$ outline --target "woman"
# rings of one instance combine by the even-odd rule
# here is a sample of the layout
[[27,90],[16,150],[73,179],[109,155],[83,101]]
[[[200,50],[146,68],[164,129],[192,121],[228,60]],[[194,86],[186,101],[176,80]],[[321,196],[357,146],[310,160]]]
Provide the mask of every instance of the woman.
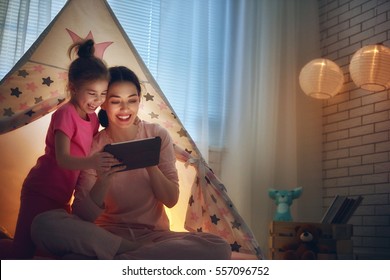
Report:
[[[94,138],[91,152],[101,151],[106,144],[159,136],[162,140],[160,156],[160,163],[156,166],[121,172],[122,167],[114,167],[107,171],[98,171],[90,170],[82,172],[76,187],[73,211],[78,217],[69,215],[62,211],[53,211],[41,215],[35,220],[32,235],[40,248],[45,248],[55,254],[73,253],[105,259],[229,259],[231,254],[230,246],[222,239],[214,235],[206,233],[173,232],[169,230],[169,223],[164,206],[173,207],[177,202],[179,196],[178,179],[172,140],[166,130],[160,126],[140,120],[137,115],[140,103],[141,89],[137,76],[130,70],[125,67],[114,67],[110,69],[111,78],[108,88],[108,94],[99,116],[102,125],[107,127]],[[133,247],[126,251],[118,250],[123,240],[132,242]],[[59,224],[58,219],[63,220]]]

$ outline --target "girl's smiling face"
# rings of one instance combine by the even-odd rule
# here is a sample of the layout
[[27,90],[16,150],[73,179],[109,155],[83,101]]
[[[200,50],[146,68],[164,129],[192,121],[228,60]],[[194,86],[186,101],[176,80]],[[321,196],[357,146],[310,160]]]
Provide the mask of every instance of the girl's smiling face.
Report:
[[130,82],[122,81],[114,83],[109,86],[108,93],[106,100],[101,107],[106,111],[108,119],[110,126],[115,126],[124,128],[129,126],[133,124],[137,117],[138,112],[139,108],[140,99],[139,94],[135,85]]
[[84,119],[87,119],[87,114],[93,114],[97,108],[105,101],[107,92],[108,80],[96,80],[94,81],[86,82],[82,84],[78,87],[71,86],[72,97],[71,100],[80,116]]

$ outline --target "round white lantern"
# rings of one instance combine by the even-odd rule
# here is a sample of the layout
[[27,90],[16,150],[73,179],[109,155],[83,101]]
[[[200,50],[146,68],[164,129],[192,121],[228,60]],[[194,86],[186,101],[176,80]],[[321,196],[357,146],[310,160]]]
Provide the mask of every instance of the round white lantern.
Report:
[[342,87],[344,80],[343,72],[337,64],[332,61],[328,59],[320,58],[322,59],[315,59],[306,64],[302,69],[299,76],[299,81],[301,88],[305,94],[311,97],[319,99],[327,99],[334,96],[339,92]]
[[358,50],[353,56],[350,63],[349,69],[351,77],[353,81],[357,86],[367,90],[375,92],[385,90],[390,88],[390,49],[382,45],[368,45]]

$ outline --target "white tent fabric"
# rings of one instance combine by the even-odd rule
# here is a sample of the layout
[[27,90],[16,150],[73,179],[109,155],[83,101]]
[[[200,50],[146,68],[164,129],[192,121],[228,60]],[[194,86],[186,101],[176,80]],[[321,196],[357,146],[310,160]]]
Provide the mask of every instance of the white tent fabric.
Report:
[[203,159],[195,144],[180,121],[176,116],[172,108],[119,23],[106,1],[102,0],[86,0],[80,1],[70,0],[32,46],[0,83],[0,133],[4,134],[30,123],[55,110],[67,100],[66,85],[67,71],[70,61],[67,55],[68,47],[75,41],[85,38],[94,38],[96,45],[97,55],[103,58],[109,66],[124,65],[133,70],[143,83],[143,95],[139,117],[150,122],[157,122],[168,130],[175,144],[177,155],[181,194],[179,205],[174,207],[169,213],[173,230],[204,231],[214,233],[226,239],[231,245],[232,251],[251,255],[261,259],[265,258],[253,234],[239,214],[228,196],[225,187],[215,176]]

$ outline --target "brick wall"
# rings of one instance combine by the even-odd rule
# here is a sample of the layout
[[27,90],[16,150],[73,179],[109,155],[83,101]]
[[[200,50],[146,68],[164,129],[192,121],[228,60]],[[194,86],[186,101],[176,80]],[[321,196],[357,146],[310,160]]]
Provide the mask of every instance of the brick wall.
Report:
[[354,226],[354,250],[358,258],[390,259],[390,105],[390,90],[373,93],[357,88],[349,76],[349,63],[353,54],[362,47],[371,44],[383,43],[386,47],[390,47],[390,0],[318,0],[320,12],[320,27],[322,56],[332,60],[342,68],[345,78],[345,82],[343,88],[338,95],[323,102],[323,179],[324,207],[328,206],[334,195],[364,195],[364,200],[350,221]]

